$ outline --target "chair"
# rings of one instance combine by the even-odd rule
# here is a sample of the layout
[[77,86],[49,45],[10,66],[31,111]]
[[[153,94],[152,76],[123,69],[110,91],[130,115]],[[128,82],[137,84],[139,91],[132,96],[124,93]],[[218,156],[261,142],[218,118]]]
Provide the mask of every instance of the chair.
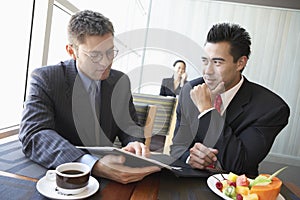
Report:
[[[136,111],[138,119],[139,124],[144,128],[145,145],[150,149],[151,138],[153,129],[155,115],[156,115],[157,106],[155,105],[150,105],[142,103],[134,102],[134,104]],[[113,145],[115,147],[121,148],[122,146],[120,141],[118,137],[117,137]]]
[[174,104],[175,104],[173,109],[173,113],[170,120],[169,133],[166,137],[163,153],[166,154],[170,154],[170,146],[172,143],[172,141],[175,129],[176,121],[176,110],[178,102],[178,99],[176,99]]
[[144,127],[144,133],[145,141],[145,145],[150,149],[151,138],[153,129],[154,121],[157,109],[157,106],[155,105],[149,105],[136,102],[134,102],[134,104],[140,125]]
[[164,152],[165,147],[165,143],[166,139],[170,132],[174,131],[170,125],[174,124],[175,123],[171,121],[174,120],[174,111],[177,100],[175,97],[168,97],[156,95],[136,93],[134,93],[133,96],[133,100],[134,104],[140,104],[153,105],[157,106],[157,109],[154,121],[153,129],[151,133],[147,136],[151,136],[150,144],[150,150],[153,151],[160,152]]

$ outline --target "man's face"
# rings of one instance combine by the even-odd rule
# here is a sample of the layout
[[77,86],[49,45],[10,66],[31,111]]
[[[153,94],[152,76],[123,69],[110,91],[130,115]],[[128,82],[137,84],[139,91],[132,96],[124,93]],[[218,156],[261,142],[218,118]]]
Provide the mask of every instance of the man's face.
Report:
[[114,56],[115,56],[114,47],[113,37],[111,33],[109,33],[102,36],[87,36],[84,43],[78,45],[77,54],[77,65],[80,71],[90,78],[94,80],[106,80],[109,76]]
[[224,91],[229,89],[236,85],[239,81],[241,77],[240,71],[245,65],[239,61],[236,63],[233,62],[233,57],[230,53],[230,44],[227,42],[220,42],[216,43],[207,43],[204,48],[206,55],[202,56],[203,76],[204,80],[207,85],[209,89],[213,90],[223,81],[225,86]]

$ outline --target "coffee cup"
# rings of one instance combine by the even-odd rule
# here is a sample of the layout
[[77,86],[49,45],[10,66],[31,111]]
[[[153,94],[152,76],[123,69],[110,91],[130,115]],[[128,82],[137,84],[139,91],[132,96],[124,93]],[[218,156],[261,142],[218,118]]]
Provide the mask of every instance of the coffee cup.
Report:
[[87,165],[82,163],[76,162],[71,162],[69,163],[65,163],[58,166],[57,166],[55,170],[48,170],[46,174],[46,178],[51,181],[56,181],[57,190],[61,193],[67,195],[71,195],[78,194],[84,191],[86,188],[89,182],[90,172],[90,167]]

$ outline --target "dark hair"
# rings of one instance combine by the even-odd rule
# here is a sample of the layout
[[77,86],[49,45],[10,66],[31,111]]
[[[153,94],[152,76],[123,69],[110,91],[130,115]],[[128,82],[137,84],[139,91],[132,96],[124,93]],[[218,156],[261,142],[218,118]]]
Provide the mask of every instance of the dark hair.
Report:
[[183,63],[186,67],[186,63],[182,60],[176,60],[173,65],[174,68],[176,64],[180,62]]
[[80,11],[74,14],[71,18],[68,25],[68,39],[70,44],[74,44],[76,45],[84,43],[85,41],[86,36],[97,35],[103,36],[104,35],[108,33],[114,34],[114,29],[112,24],[109,19],[104,16],[100,13],[89,10],[83,10],[85,11]]
[[245,56],[249,58],[251,52],[250,47],[251,43],[251,39],[249,34],[245,29],[240,26],[236,24],[224,23],[218,23],[220,24],[213,25],[213,26],[209,31],[207,37],[206,43],[214,43],[221,42],[225,41],[230,43],[231,48],[230,53],[233,57],[234,61],[236,63],[241,56]]

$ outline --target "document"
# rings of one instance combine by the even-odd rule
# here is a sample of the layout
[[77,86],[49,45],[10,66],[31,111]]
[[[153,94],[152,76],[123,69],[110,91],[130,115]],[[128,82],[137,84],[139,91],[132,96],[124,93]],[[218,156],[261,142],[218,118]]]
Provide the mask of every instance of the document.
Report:
[[157,160],[156,160],[142,156],[137,155],[133,153],[114,147],[89,147],[77,146],[77,148],[82,149],[84,149],[88,151],[92,154],[97,156],[97,155],[101,156],[110,155],[121,155],[125,157],[125,161],[124,165],[132,167],[139,167],[154,166],[158,166],[162,168],[170,169],[171,171],[172,167],[168,165]]
[[215,172],[208,170],[202,170],[194,169],[189,165],[180,160],[175,159],[168,155],[160,153],[153,153],[148,157],[140,156],[122,149],[114,147],[91,147],[77,146],[77,148],[85,150],[97,157],[102,157],[106,155],[121,155],[125,157],[125,161],[124,165],[131,167],[139,167],[154,166],[158,166],[169,171],[178,177],[208,177]]

